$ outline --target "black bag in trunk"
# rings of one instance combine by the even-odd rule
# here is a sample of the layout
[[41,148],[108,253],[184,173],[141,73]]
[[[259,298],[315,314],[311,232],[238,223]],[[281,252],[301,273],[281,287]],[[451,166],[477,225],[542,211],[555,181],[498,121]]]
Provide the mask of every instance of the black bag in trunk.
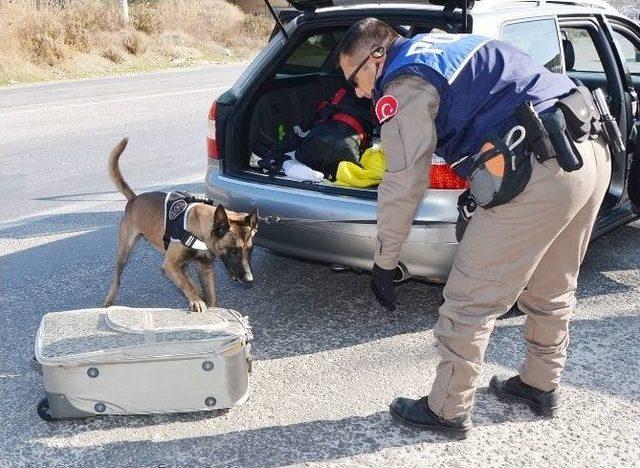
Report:
[[300,140],[296,148],[296,159],[315,170],[322,172],[327,179],[335,180],[338,164],[343,161],[358,163],[362,153],[370,144],[372,128],[371,108],[369,100],[358,98],[352,90],[343,87],[339,89],[329,102],[325,101],[320,104],[316,118],[308,134]]

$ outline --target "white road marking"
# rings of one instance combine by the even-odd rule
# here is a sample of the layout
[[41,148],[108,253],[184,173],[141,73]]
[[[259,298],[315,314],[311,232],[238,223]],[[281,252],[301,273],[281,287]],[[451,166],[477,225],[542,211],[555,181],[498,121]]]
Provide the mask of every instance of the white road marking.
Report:
[[[45,235],[34,235],[29,237],[14,239],[16,238],[6,238],[0,237],[0,257],[2,257],[24,251],[34,248],[43,246],[48,244],[66,239],[83,235],[99,230],[104,227],[99,227],[91,230],[83,230]],[[0,378],[2,378],[2,374],[0,374]]]
[[234,83],[230,83],[221,86],[211,87],[209,86],[163,93],[147,94],[131,93],[122,97],[111,99],[85,101],[87,102],[58,103],[52,106],[39,108],[35,105],[31,104],[8,109],[4,109],[0,110],[0,116],[14,115],[33,112],[40,112],[85,106],[122,102],[142,99],[189,94],[201,92],[207,92],[225,90],[231,87]]

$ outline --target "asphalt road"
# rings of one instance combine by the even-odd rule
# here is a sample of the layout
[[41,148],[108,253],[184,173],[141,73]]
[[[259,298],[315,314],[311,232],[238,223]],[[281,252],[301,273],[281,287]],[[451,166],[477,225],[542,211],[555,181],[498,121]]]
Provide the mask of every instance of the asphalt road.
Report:
[[[125,134],[132,139],[122,162],[123,173],[137,191],[176,186],[201,193],[205,166],[204,141],[205,117],[209,104],[241,71],[237,66],[5,89],[0,93],[0,146],[2,153],[0,193],[0,274],[2,290],[2,368],[0,372],[0,430],[2,434],[2,460],[6,466],[271,466],[275,465],[412,466],[640,466],[640,222],[622,227],[592,243],[581,274],[578,305],[563,388],[563,406],[558,420],[542,420],[522,408],[500,404],[485,389],[491,374],[514,375],[523,356],[522,316],[499,321],[488,350],[474,414],[476,427],[469,440],[453,442],[442,437],[400,427],[390,419],[386,407],[395,395],[418,396],[428,392],[437,360],[432,332],[441,288],[415,281],[398,287],[399,307],[393,314],[378,307],[368,291],[368,275],[332,274],[326,267],[284,258],[259,249],[254,253],[255,288],[248,290],[233,284],[218,266],[218,294],[222,304],[250,315],[255,332],[252,395],[246,404],[224,415],[200,414],[107,418],[49,424],[40,420],[34,410],[43,393],[41,378],[28,367],[39,319],[45,312],[99,306],[112,274],[117,224],[125,203],[107,178],[105,160],[110,147]],[[118,303],[133,306],[185,306],[184,298],[160,273],[161,256],[142,241],[137,248],[123,278]]]
[[207,114],[213,99],[230,87],[245,67],[233,66],[194,70],[186,72],[167,72],[106,79],[64,82],[48,85],[28,86],[2,91],[0,95],[0,134],[2,138],[2,171],[0,175],[0,220],[4,221],[68,209],[71,203],[77,202],[77,206],[86,206],[87,200],[109,199],[113,186],[105,171],[107,154],[116,142],[126,135],[131,139],[121,167],[131,183],[141,189],[175,183],[200,181],[206,166],[205,138]]

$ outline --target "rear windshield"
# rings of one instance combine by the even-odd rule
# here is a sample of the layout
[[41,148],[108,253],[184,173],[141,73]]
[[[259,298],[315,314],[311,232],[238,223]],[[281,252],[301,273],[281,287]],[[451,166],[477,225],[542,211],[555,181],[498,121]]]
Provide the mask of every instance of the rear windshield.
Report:
[[338,44],[344,32],[344,31],[316,34],[308,38],[299,45],[289,57],[279,71],[281,73],[291,75],[314,73],[318,72],[322,70],[331,52]]
[[[337,64],[337,48],[347,27],[341,29],[312,34],[301,42],[297,47],[288,57],[285,62],[278,70],[278,74],[291,76],[317,73],[323,71],[335,71]],[[425,22],[420,24],[409,25],[405,24],[393,24],[394,29],[404,37],[411,37],[417,34],[431,31],[450,32],[442,29],[443,25]]]

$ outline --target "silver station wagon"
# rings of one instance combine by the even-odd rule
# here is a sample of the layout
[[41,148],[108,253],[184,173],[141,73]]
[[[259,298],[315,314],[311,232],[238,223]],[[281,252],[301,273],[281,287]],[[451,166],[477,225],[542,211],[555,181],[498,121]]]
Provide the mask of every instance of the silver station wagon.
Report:
[[[338,269],[347,268],[370,270],[373,265],[373,247],[376,234],[377,189],[357,189],[341,187],[328,182],[318,184],[298,182],[283,176],[269,176],[249,165],[254,145],[262,134],[276,132],[298,125],[309,128],[319,104],[346,83],[338,65],[337,48],[342,35],[352,23],[372,15],[390,24],[405,37],[434,30],[449,32],[470,32],[513,42],[553,72],[564,73],[593,89],[600,87],[604,89],[623,135],[628,139],[627,154],[615,154],[610,186],[601,210],[594,237],[636,218],[627,194],[627,180],[635,146],[638,106],[636,88],[640,86],[640,28],[603,1],[480,1],[463,0],[404,3],[387,2],[371,4],[325,0],[291,0],[292,9],[282,10],[270,41],[231,88],[213,103],[208,117],[206,195],[233,210],[246,211],[258,206],[262,216],[280,217],[280,222],[262,223],[256,243],[278,253],[329,264]],[[434,156],[430,176],[430,188],[426,193],[401,254],[398,279],[417,277],[436,282],[446,282],[457,247],[455,232],[457,198],[466,185],[438,156]]]

